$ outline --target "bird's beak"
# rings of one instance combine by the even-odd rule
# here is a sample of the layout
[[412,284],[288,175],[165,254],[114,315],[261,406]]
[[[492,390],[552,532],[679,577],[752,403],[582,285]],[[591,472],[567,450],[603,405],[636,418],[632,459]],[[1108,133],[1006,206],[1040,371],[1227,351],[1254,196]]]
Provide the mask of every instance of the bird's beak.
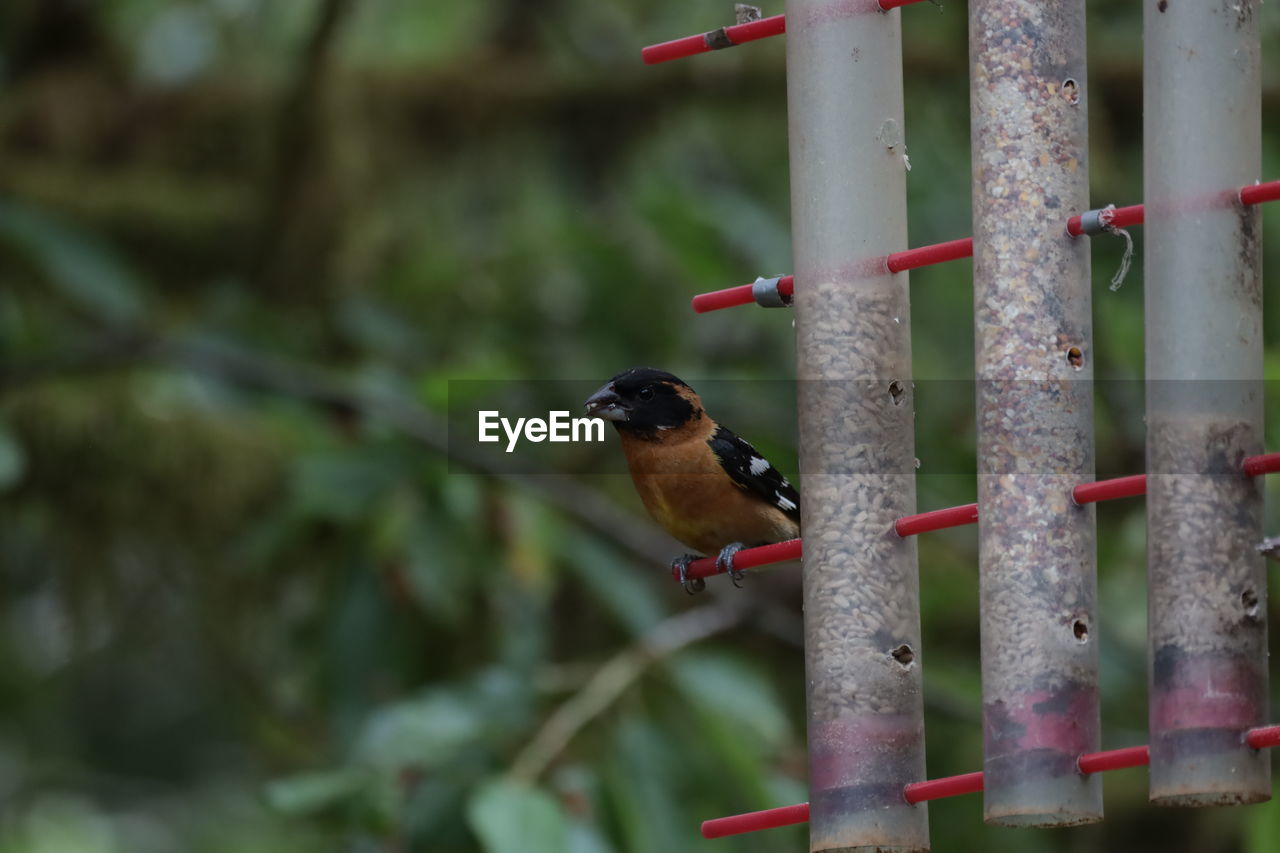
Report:
[[612,383],[608,383],[593,394],[585,401],[586,412],[587,416],[596,416],[606,420],[618,422],[629,420],[628,410],[623,404]]

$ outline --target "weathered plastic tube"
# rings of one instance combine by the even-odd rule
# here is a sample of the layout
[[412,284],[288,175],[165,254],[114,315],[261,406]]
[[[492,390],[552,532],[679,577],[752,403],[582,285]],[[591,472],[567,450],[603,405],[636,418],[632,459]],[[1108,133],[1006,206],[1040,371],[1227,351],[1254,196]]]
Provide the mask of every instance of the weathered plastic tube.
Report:
[[793,243],[796,279],[804,283],[795,295],[801,469],[803,473],[804,581],[811,851],[858,850],[927,851],[927,807],[907,803],[901,794],[906,784],[924,777],[924,752],[918,574],[915,542],[892,533],[895,519],[914,512],[915,496],[908,276],[885,270],[883,255],[907,245],[900,11],[880,12],[874,0],[787,0],[787,63]]
[[1076,757],[1099,749],[1098,664],[1095,611],[1096,571],[1094,507],[1078,505],[1068,497],[1076,483],[1094,480],[1089,244],[1066,234],[1063,219],[1088,208],[1085,0],[971,0],[969,8],[975,328],[978,421],[981,644],[984,713],[985,818],[988,823],[1018,826],[1063,826],[1098,821],[1102,815],[1101,779],[1079,773]]
[[1194,806],[1257,802],[1270,797],[1269,758],[1244,742],[1244,732],[1267,718],[1266,578],[1263,559],[1254,549],[1262,537],[1262,485],[1239,472],[1243,457],[1260,452],[1263,438],[1261,225],[1259,209],[1242,205],[1239,193],[1222,189],[1255,183],[1260,172],[1260,124],[1259,1],[1144,3],[1144,90],[1148,548],[1150,799],[1159,805]]

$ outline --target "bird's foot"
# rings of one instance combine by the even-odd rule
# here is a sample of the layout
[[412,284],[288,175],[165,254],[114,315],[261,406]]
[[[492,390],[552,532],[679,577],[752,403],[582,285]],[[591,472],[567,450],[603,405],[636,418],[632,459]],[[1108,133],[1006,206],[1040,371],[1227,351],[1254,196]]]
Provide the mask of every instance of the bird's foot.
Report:
[[724,547],[719,553],[716,559],[717,570],[728,573],[735,587],[741,588],[739,581],[745,577],[745,571],[735,569],[734,560],[735,556],[739,551],[744,550],[747,546],[740,542],[735,542]]
[[705,589],[705,580],[701,578],[689,578],[687,574],[688,566],[700,557],[690,554],[685,554],[673,560],[671,566],[673,575],[688,594],[692,595]]

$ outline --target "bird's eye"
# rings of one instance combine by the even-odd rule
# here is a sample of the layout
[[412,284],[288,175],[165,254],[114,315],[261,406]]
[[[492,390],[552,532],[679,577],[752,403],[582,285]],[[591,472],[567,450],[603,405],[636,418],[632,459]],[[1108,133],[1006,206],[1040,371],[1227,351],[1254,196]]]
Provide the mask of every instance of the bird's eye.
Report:
[[639,390],[637,395],[640,400],[645,401],[651,400],[655,394],[652,386],[645,386]]

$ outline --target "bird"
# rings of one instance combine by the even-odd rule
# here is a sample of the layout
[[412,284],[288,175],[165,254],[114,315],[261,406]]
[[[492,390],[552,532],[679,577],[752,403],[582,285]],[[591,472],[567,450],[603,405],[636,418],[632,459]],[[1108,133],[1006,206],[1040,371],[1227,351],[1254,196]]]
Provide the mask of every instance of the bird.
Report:
[[611,422],[618,433],[633,483],[650,516],[670,535],[700,554],[686,554],[672,560],[672,571],[690,595],[706,587],[702,578],[688,579],[687,566],[701,555],[716,554],[717,569],[728,573],[736,587],[744,574],[734,568],[734,555],[744,548],[795,539],[800,535],[800,496],[793,485],[748,442],[711,418],[697,393],[678,377],[656,368],[638,367],[619,372],[585,401],[586,413]]

